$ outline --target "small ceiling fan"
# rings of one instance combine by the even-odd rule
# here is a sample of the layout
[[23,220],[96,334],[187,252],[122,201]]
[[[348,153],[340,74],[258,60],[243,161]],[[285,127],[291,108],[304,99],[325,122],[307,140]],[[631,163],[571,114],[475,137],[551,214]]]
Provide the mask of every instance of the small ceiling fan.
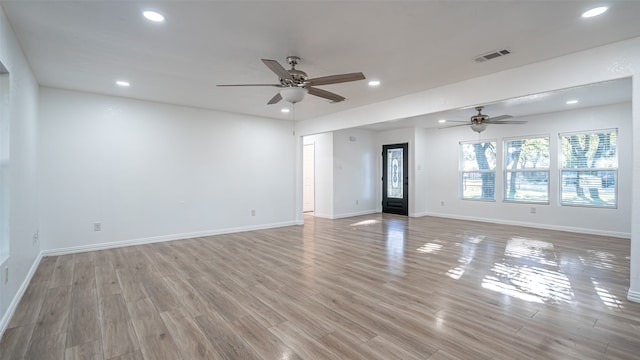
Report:
[[454,122],[460,122],[464,124],[449,126],[446,128],[453,127],[465,126],[469,125],[473,131],[480,133],[486,129],[489,124],[526,124],[528,121],[515,120],[504,121],[513,117],[510,115],[502,115],[494,117],[490,117],[489,115],[482,114],[483,106],[478,106],[474,108],[479,113],[470,117],[470,122],[462,121],[451,121]]
[[279,77],[279,84],[240,84],[216,85],[220,87],[245,86],[268,86],[281,88],[275,96],[269,100],[268,105],[275,104],[282,100],[292,103],[296,103],[301,101],[307,93],[336,102],[340,102],[346,100],[343,96],[324,90],[314,87],[316,86],[334,84],[362,80],[366,78],[362,72],[333,75],[309,79],[306,73],[294,67],[302,60],[296,56],[289,56],[285,59],[292,69],[287,70],[275,60],[262,59],[263,63]]

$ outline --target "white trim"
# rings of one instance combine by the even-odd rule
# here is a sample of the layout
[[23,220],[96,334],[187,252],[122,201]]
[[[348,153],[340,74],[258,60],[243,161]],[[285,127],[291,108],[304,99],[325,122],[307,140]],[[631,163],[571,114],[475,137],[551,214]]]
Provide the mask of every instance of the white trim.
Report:
[[631,233],[602,230],[600,229],[594,229],[555,225],[516,221],[494,219],[492,218],[487,218],[467,216],[463,216],[451,214],[446,214],[427,212],[423,212],[412,215],[412,217],[430,216],[444,218],[492,223],[506,225],[521,226],[526,227],[570,232],[574,233],[589,234],[619,238],[630,239]]
[[111,242],[54,249],[49,249],[41,251],[43,256],[55,256],[99,250],[145,244],[201,237],[241,232],[268,229],[296,225],[301,225],[294,221],[278,223],[241,227],[206,231],[167,235]]
[[629,290],[628,292],[627,299],[630,301],[640,303],[640,292]]
[[334,219],[333,215],[324,214],[316,212],[314,212],[313,215],[315,217],[323,218],[328,219]]
[[13,299],[9,305],[4,315],[0,321],[0,339],[4,334],[5,330],[6,330],[13,315],[18,305],[30,283],[34,274],[38,267],[43,256],[42,252],[38,254],[38,255]]
[[373,210],[368,210],[357,212],[350,213],[346,213],[334,215],[330,215],[314,213],[314,216],[327,219],[332,219],[330,220],[345,218],[360,216],[373,214],[375,213],[379,213],[382,211],[375,209],[371,209]]

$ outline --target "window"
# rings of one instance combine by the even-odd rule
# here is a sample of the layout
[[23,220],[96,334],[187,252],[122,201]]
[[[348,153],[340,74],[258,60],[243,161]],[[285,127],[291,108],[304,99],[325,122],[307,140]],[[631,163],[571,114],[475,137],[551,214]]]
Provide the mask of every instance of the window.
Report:
[[544,137],[538,137],[511,139],[505,141],[504,152],[505,157],[504,196],[505,201],[536,203],[549,203],[549,136]]
[[617,129],[610,129],[587,132],[560,134],[562,151],[561,168],[561,205],[568,205],[591,206],[613,208],[617,207],[617,169],[618,165],[617,152]]
[[3,64],[0,62],[0,264],[9,254],[9,162],[9,78],[9,74]]
[[462,199],[486,200],[495,201],[495,180],[496,158],[496,141],[490,141],[488,142],[470,142],[460,143],[460,149],[461,189]]

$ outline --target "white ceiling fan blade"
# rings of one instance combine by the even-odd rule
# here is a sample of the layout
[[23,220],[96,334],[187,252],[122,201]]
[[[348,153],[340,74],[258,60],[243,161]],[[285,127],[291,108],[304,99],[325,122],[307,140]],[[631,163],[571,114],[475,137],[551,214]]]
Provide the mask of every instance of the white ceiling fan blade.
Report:
[[468,122],[464,122],[464,124],[450,125],[452,126],[439,127],[438,130],[446,129],[456,127],[467,126],[472,125]]
[[271,98],[267,104],[268,105],[275,104],[282,100],[282,97],[280,93],[279,92],[272,98]]
[[490,116],[489,121],[498,121],[508,119],[513,117],[510,115],[500,115],[502,116],[491,117]]
[[324,85],[341,83],[361,80],[365,79],[364,73],[358,72],[357,73],[353,73],[334,75],[315,78],[307,80],[307,83],[312,86]]
[[529,121],[519,120],[501,121],[490,120],[483,122],[486,124],[525,124]]
[[218,87],[252,87],[263,86],[276,87],[280,87],[283,85],[279,84],[221,84],[219,85],[215,85]]
[[345,100],[345,98],[337,94],[324,90],[317,88],[312,87],[308,87],[307,89],[309,94],[324,98],[332,101],[333,102],[340,102],[344,100]]

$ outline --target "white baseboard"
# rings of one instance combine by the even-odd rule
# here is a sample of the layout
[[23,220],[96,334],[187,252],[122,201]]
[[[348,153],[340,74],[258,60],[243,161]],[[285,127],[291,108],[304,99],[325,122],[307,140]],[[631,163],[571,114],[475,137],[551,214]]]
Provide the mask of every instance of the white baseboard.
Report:
[[54,249],[49,249],[41,251],[43,256],[54,256],[115,248],[122,247],[168,241],[210,236],[249,231],[268,229],[296,225],[300,225],[295,221],[287,221],[289,222],[276,223],[242,227],[221,229],[206,231],[167,235],[118,241],[104,243],[85,245]]
[[4,315],[0,321],[0,339],[3,336],[16,309],[26,290],[29,285],[31,280],[37,269],[43,256],[42,252],[38,254],[38,255],[17,292]]
[[333,215],[319,213],[314,211],[313,216],[316,217],[328,219],[333,219]]
[[582,228],[556,225],[516,221],[487,218],[468,216],[464,216],[452,214],[447,214],[427,212],[413,214],[412,217],[416,217],[429,216],[461,220],[476,221],[490,223],[536,228],[585,234],[589,234],[619,238],[630,239],[631,235],[630,233],[610,231],[597,229]]
[[630,301],[640,303],[640,292],[629,290],[628,292],[627,299]]

